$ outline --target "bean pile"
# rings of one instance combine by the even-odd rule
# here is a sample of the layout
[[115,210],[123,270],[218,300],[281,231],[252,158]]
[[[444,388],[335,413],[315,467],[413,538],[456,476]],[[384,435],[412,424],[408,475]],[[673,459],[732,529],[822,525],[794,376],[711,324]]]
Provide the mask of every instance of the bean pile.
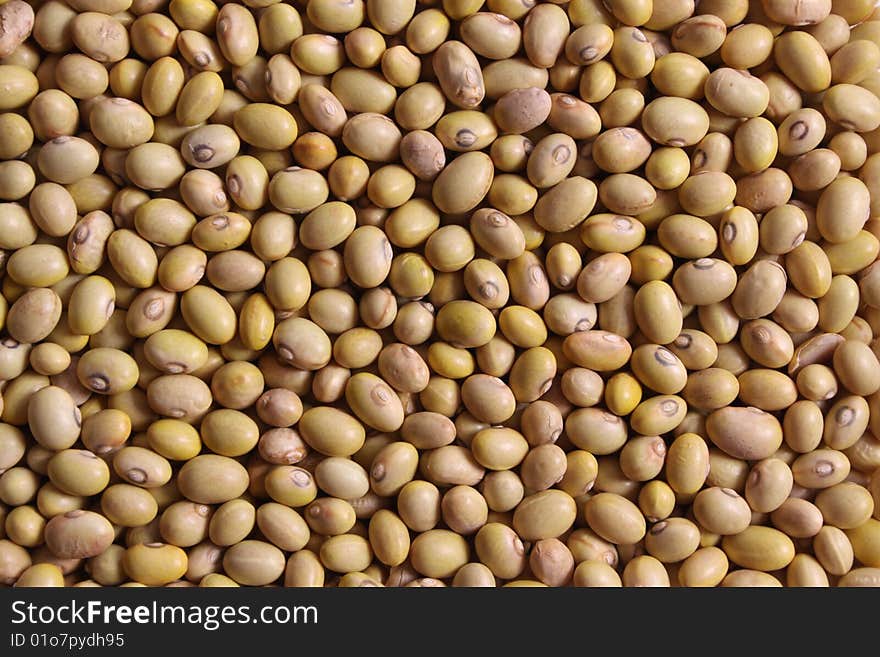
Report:
[[871,0],[254,0],[6,0],[0,11],[0,586],[879,586],[880,567],[880,17]]

